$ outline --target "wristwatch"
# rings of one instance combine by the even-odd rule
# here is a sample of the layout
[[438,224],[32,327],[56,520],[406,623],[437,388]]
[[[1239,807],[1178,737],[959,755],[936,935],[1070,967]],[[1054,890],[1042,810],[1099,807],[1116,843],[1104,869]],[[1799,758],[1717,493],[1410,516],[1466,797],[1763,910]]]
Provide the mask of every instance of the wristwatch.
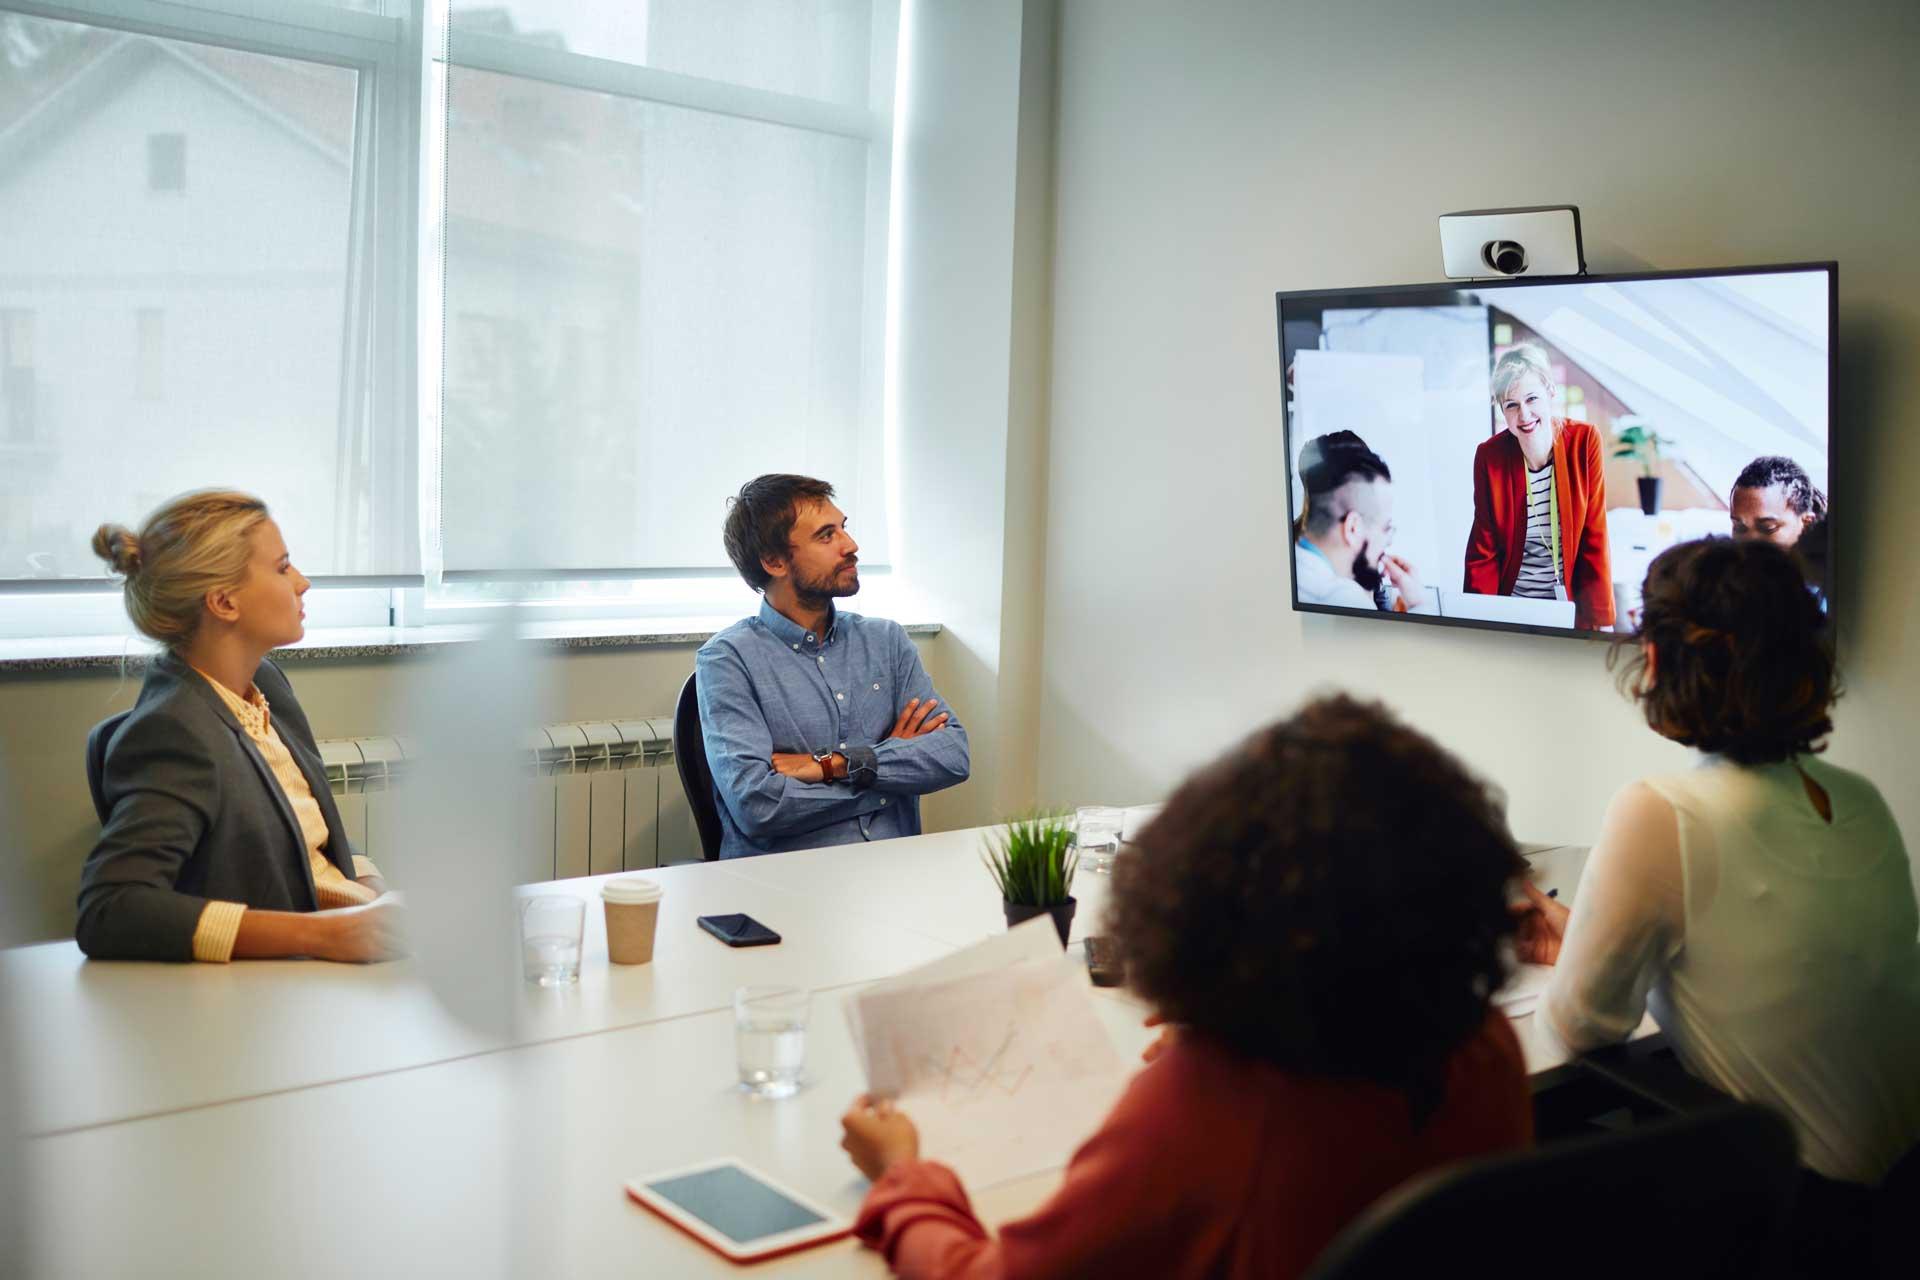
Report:
[[830,781],[835,780],[832,773],[831,759],[836,752],[829,750],[827,751],[811,753],[811,758],[817,763],[822,764],[823,778]]

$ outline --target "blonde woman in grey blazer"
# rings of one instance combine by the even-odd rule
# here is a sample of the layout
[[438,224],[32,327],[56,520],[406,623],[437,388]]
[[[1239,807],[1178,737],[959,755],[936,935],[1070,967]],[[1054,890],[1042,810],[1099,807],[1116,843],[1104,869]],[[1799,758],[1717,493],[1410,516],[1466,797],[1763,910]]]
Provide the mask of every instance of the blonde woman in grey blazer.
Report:
[[280,532],[262,502],[243,494],[214,491],[184,495],[156,511],[138,535],[120,525],[102,525],[93,547],[123,578],[128,612],[140,630],[167,647],[150,665],[135,707],[111,735],[101,771],[102,832],[82,871],[75,940],[90,957],[184,961],[301,956],[363,963],[399,954],[398,911],[371,864],[355,856],[327,787],[313,734],[285,676],[265,655],[304,635],[302,597],[309,583],[292,565]]

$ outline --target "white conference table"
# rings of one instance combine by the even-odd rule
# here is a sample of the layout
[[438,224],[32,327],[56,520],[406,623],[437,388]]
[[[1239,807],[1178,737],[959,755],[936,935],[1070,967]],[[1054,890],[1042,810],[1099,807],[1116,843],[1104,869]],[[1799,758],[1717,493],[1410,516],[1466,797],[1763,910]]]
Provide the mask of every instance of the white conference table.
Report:
[[[608,965],[597,906],[590,910],[581,984],[558,992],[518,989],[511,1031],[481,1034],[443,1010],[413,961],[361,968],[304,962],[195,966],[85,963],[69,942],[0,955],[24,1077],[24,1146],[35,1275],[186,1274],[727,1275],[736,1269],[624,1199],[625,1179],[730,1154],[851,1215],[865,1188],[838,1148],[838,1116],[863,1083],[839,1004],[847,992],[1003,930],[1000,902],[978,861],[979,830],[651,872],[666,889],[654,964],[633,969]],[[808,1044],[810,1086],[793,1100],[761,1102],[735,1092],[731,989],[752,982],[790,982],[816,990]],[[695,928],[694,915],[744,910],[784,934],[778,947],[728,950]],[[780,1260],[781,1275],[883,1274],[878,1257],[845,1243]],[[971,1192],[987,1222],[1030,1211],[1055,1185],[1057,1171]],[[1131,1061],[1148,1039],[1138,1004],[1103,990],[1095,1004],[1121,1052]],[[1075,938],[1097,930],[1105,878],[1081,876]],[[1561,1061],[1521,1017],[1514,1024],[1536,1074]],[[531,887],[592,897],[597,878]]]
[[[417,959],[367,967],[288,961],[192,966],[88,961],[71,941],[0,952],[0,977],[14,994],[15,1040],[35,1048],[23,1065],[24,1119],[29,1134],[46,1134],[396,1070],[727,1008],[736,986],[775,980],[820,990],[870,980],[933,960],[958,946],[857,912],[860,928],[848,928],[849,904],[832,896],[784,891],[718,863],[682,865],[646,872],[664,887],[653,962],[643,967],[608,964],[598,876],[529,886],[527,892],[577,895],[588,900],[581,982],[558,992],[516,985],[511,1020],[497,1030],[467,1026],[437,998]],[[696,916],[735,912],[750,914],[784,935],[777,949],[728,949],[695,927]],[[1000,910],[983,870],[973,888]],[[517,946],[509,926],[500,942],[508,953]]]

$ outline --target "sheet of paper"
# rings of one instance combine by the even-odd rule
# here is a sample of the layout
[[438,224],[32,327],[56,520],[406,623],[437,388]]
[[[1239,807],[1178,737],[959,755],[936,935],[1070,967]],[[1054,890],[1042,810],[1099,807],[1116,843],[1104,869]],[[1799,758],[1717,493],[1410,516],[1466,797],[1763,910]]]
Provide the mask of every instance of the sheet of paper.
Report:
[[[1049,916],[1040,916],[974,945],[868,987],[858,995],[873,995],[883,991],[987,973],[1029,960],[1060,957],[1057,934]],[[861,1000],[850,996],[843,1005],[862,1067],[871,1083],[873,1073],[861,1012]]]
[[1091,987],[1081,966],[1063,956],[1045,918],[1040,955],[1027,939],[1012,940],[1028,926],[847,998],[848,1017],[867,1067],[869,1092],[894,1098],[920,1128],[922,1152],[953,1167],[969,1185],[980,1188],[1061,1165],[1097,1126],[1124,1089],[1129,1072],[1093,1008]]

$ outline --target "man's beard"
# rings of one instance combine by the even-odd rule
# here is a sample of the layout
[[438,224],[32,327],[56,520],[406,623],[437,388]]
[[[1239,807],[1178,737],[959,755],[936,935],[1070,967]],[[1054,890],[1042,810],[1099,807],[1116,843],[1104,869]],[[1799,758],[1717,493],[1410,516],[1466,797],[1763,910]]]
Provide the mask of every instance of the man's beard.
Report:
[[1370,541],[1363,544],[1355,556],[1352,571],[1354,581],[1370,594],[1378,594],[1384,579],[1382,572],[1377,566],[1371,563],[1371,552]]
[[856,595],[860,588],[856,567],[851,579],[843,584],[839,576],[839,570],[847,567],[844,563],[828,574],[817,578],[809,578],[799,573],[795,573],[794,588],[797,601],[810,608],[825,607],[834,597],[844,597]]

